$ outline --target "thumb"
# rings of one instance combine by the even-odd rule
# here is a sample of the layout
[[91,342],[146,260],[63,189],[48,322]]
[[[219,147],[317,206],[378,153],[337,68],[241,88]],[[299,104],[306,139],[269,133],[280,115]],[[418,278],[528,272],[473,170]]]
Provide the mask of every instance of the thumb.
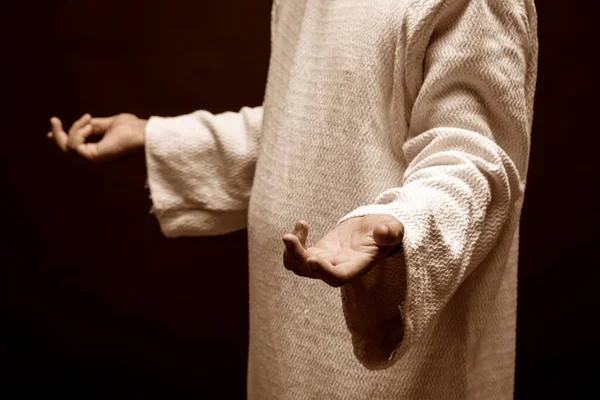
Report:
[[378,245],[385,246],[394,246],[398,244],[402,243],[403,235],[403,226],[400,222],[396,223],[384,223],[379,225],[374,229],[373,234],[375,241]]
[[83,143],[79,149],[80,154],[89,160],[96,163],[102,163],[110,160],[118,156],[122,152],[122,145],[117,137],[108,135],[110,136],[104,136],[100,141],[96,142]]

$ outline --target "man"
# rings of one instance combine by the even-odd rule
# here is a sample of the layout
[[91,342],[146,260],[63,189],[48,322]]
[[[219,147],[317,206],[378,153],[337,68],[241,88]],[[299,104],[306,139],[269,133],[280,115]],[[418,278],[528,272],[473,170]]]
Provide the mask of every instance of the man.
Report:
[[[103,160],[144,145],[153,210],[166,237],[219,235],[247,227],[249,244],[250,326],[247,396],[256,399],[508,399],[513,397],[515,349],[518,229],[526,182],[537,68],[537,17],[533,0],[275,0],[272,10],[272,54],[263,106],[215,115],[203,110],[176,117],[151,117],[147,122],[127,113],[103,119],[84,115],[66,134],[55,117],[49,134],[62,149],[92,160]],[[92,133],[105,134],[98,144],[84,142]]]

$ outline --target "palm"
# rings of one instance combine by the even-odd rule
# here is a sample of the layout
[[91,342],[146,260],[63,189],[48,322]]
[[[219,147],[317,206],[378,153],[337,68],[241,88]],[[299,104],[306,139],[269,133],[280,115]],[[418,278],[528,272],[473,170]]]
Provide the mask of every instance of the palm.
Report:
[[[299,224],[302,228],[295,228],[292,234],[285,234],[283,239],[287,249],[284,253],[284,266],[288,269],[294,271],[297,275],[321,279],[333,286],[339,286],[358,276],[365,274],[377,261],[386,256],[394,245],[401,243],[404,227],[395,217],[387,215],[368,215],[363,217],[351,218],[338,225],[309,248],[305,247],[308,234],[308,227],[305,222]],[[393,239],[387,240],[388,231],[393,233]]]
[[311,247],[307,249],[308,257],[314,257],[328,260],[334,266],[342,268],[348,267],[357,268],[365,268],[376,261],[377,257],[381,254],[380,248],[369,233],[358,230],[354,230],[341,232],[336,229],[326,235]]

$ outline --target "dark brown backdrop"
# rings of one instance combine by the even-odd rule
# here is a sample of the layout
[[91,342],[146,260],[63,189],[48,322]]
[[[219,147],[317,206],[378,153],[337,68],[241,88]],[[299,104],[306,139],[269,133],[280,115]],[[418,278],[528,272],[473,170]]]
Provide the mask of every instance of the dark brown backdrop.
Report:
[[[95,1],[13,2],[3,6],[4,126],[1,164],[3,219],[0,319],[0,362],[3,369],[1,391],[13,385],[26,393],[42,389],[48,394],[102,397],[203,397],[204,391],[218,389],[224,398],[244,397],[247,342],[247,252],[245,231],[215,238],[164,239],[149,209],[143,154],[139,153],[99,168],[67,159],[45,140],[50,115],[60,116],[68,126],[86,111],[98,117],[129,111],[141,117],[184,114],[202,108],[216,113],[261,104],[268,66],[270,1]],[[598,361],[597,294],[599,231],[597,167],[598,137],[595,124],[597,83],[595,56],[596,24],[592,22],[593,6],[563,2],[558,6],[539,1],[540,65],[529,179],[521,231],[516,398],[524,399],[581,393]]]

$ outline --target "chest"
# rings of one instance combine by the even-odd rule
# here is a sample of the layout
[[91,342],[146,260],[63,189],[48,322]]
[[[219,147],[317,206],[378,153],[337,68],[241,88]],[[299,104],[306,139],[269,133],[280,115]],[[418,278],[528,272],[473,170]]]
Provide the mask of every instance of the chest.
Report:
[[298,83],[302,85],[313,82],[317,84],[315,90],[330,93],[335,92],[336,87],[361,93],[369,89],[379,92],[392,84],[394,64],[397,59],[397,42],[403,28],[404,12],[410,0],[278,0],[272,23],[272,54],[279,59],[280,75],[286,76],[291,84]]

